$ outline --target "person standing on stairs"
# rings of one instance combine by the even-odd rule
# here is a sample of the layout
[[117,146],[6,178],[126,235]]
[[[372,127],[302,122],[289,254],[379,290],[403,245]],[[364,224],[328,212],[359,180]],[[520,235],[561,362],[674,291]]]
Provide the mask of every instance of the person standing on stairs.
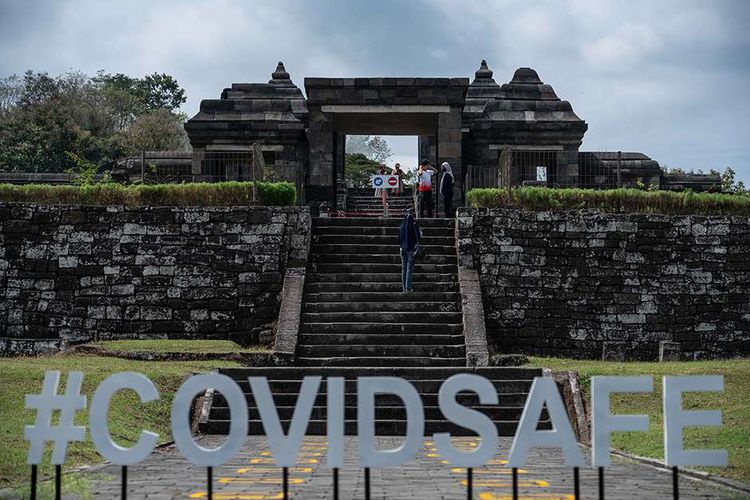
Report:
[[401,168],[400,163],[396,163],[392,171],[392,175],[398,176],[398,185],[394,192],[395,195],[399,195],[403,193],[404,189],[403,177],[405,173]]
[[[383,215],[388,218],[388,196],[387,189],[383,188],[376,188],[375,191],[374,196],[381,199],[383,208]],[[378,170],[377,175],[386,175],[386,164],[381,164]]]
[[433,167],[432,167],[428,159],[423,159],[420,163],[417,173],[419,197],[419,217],[424,219],[425,215],[429,218],[433,218],[433,213],[434,201],[432,177],[437,170]]
[[450,164],[444,161],[441,165],[441,169],[443,172],[440,185],[440,190],[444,203],[445,218],[453,218],[453,198],[454,178]]
[[420,230],[415,220],[413,211],[408,208],[399,229],[399,237],[400,254],[402,265],[402,292],[413,292],[414,254],[420,239]]

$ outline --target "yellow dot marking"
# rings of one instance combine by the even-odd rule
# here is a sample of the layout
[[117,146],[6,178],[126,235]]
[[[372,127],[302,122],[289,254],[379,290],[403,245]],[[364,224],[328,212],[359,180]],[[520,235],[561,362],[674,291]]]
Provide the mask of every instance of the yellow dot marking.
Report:
[[[506,480],[481,480],[479,481],[474,481],[473,483],[475,487],[511,487],[513,483]],[[542,480],[519,480],[518,482],[519,486],[549,487],[549,482]],[[468,481],[465,479],[461,481],[462,486],[467,486]]]
[[[484,468],[480,469],[473,469],[473,474],[512,474],[512,469],[502,468]],[[450,470],[455,473],[465,473],[467,469],[463,468],[454,468]],[[528,472],[523,469],[518,469],[518,474],[525,474]]]

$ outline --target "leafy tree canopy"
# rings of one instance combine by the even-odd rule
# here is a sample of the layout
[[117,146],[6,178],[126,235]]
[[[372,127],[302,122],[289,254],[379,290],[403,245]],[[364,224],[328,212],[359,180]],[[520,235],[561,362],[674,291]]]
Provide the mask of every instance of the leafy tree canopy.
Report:
[[178,112],[180,105],[186,101],[185,92],[172,76],[155,73],[139,79],[120,74],[113,75],[100,72],[92,78],[81,72],[71,72],[55,77],[48,74],[29,71],[22,77],[14,75],[0,80],[0,171],[33,172],[60,172],[77,167],[82,162],[90,162],[100,169],[109,165],[122,156],[136,153],[143,149],[182,148],[188,143],[182,126],[186,117]]
[[351,187],[360,188],[371,187],[370,176],[376,174],[381,163],[369,158],[361,153],[347,153],[345,157],[345,178]]

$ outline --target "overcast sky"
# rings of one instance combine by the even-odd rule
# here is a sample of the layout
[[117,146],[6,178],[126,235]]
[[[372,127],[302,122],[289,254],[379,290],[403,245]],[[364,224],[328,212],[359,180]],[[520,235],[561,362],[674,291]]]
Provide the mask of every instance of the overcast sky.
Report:
[[[283,60],[294,81],[301,87],[305,76],[472,76],[482,58],[487,60],[498,83],[508,82],[517,66],[531,66],[589,125],[582,150],[642,151],[668,167],[705,170],[732,166],[748,183],[750,175],[750,1],[625,0],[614,2],[599,0],[500,1],[496,0],[323,1],[178,0],[108,1],[99,0],[0,0],[0,75],[21,74],[29,69],[57,74],[73,69],[93,74],[99,69],[139,76],[154,72],[171,73],[187,91],[188,101],[182,109],[192,116],[203,98],[214,98],[231,83],[267,81],[278,60]],[[413,139],[392,143],[399,159],[416,157]]]

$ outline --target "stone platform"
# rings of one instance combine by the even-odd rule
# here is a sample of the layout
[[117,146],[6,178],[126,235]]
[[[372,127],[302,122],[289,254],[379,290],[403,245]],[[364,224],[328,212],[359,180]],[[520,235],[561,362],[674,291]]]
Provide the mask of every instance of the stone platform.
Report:
[[[373,499],[451,499],[466,498],[466,471],[446,465],[438,455],[433,442],[427,439],[417,459],[401,467],[371,471],[371,490]],[[241,452],[226,466],[214,470],[214,499],[262,500],[282,498],[282,470],[275,467],[264,436],[250,436]],[[205,469],[188,464],[175,448],[165,448],[129,471],[129,495],[133,498],[164,499],[207,498]],[[520,498],[573,499],[573,469],[564,467],[561,454],[553,450],[534,450],[532,454],[532,466],[519,471]],[[662,499],[671,497],[671,474],[639,463],[613,458],[614,466],[606,471],[606,498]],[[297,468],[290,470],[290,499],[332,499],[332,471],[325,465],[326,437],[306,437],[301,451]],[[501,438],[498,454],[488,466],[474,470],[474,498],[485,500],[511,498],[511,471],[504,466],[511,438]],[[347,438],[345,466],[340,472],[340,497],[344,499],[364,498],[364,471],[357,467],[356,438]],[[739,494],[716,486],[711,483],[682,477],[680,481],[681,498],[740,498]],[[119,467],[107,466],[93,473],[92,493],[94,498],[119,498]],[[581,498],[597,498],[598,492],[596,469],[581,469]],[[400,446],[400,438],[380,437],[377,444],[380,449]],[[470,448],[477,442],[472,438],[455,438],[456,447]],[[200,439],[203,446],[217,446],[223,437],[207,436]]]

